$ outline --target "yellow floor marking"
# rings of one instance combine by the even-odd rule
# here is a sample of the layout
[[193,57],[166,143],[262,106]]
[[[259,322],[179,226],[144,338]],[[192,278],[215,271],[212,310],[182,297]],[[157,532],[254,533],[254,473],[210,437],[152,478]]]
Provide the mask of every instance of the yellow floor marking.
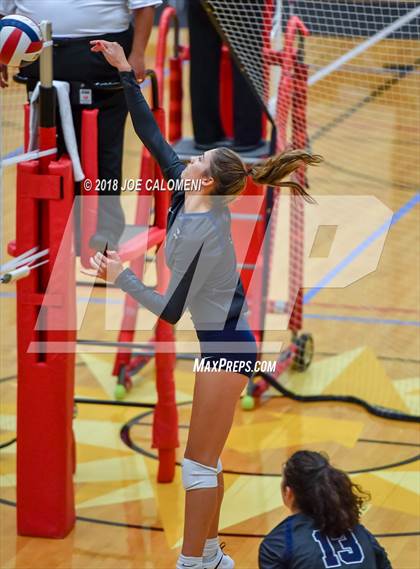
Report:
[[296,415],[287,413],[283,414],[278,413],[279,420],[268,421],[252,425],[234,426],[228,438],[228,447],[241,453],[254,452],[264,449],[276,449],[298,445],[302,446],[317,442],[333,441],[351,449],[355,445],[363,428],[363,422]]
[[283,505],[281,497],[280,487],[281,479],[276,477],[236,476],[236,480],[233,483],[225,492],[220,521],[220,529],[223,530],[257,516],[263,514],[280,507]]
[[282,376],[288,389],[298,392],[300,394],[319,394],[329,391],[329,386],[337,377],[344,370],[358,357],[363,350],[363,346],[355,349],[332,357],[328,357],[312,364],[304,373],[294,372],[288,372]]
[[149,479],[153,490],[156,506],[158,511],[161,524],[164,530],[167,543],[170,548],[178,547],[178,543],[182,535],[184,518],[184,507],[185,493],[182,484],[181,469],[176,467],[174,482],[170,484],[158,484],[156,480],[157,468],[158,466],[156,461],[148,460],[145,462],[149,472]]
[[415,378],[410,378],[394,380],[393,385],[405,403],[412,413],[416,415],[420,415],[420,378],[414,377]]
[[407,407],[394,387],[393,383],[387,374],[382,364],[371,349],[367,347],[345,368],[328,387],[328,393],[333,394],[341,394],[354,395],[374,404],[407,412]]
[[113,481],[124,481],[129,480],[136,481],[148,479],[149,475],[146,466],[144,457],[134,453],[133,456],[123,458],[119,456],[111,459],[95,461],[79,464],[76,471],[76,482],[92,482],[96,481],[100,482]]
[[418,472],[407,472],[399,471],[395,472],[385,471],[381,471],[374,474],[384,480],[388,481],[395,485],[399,486],[406,489],[415,494],[420,495],[420,477]]
[[418,496],[411,491],[401,487],[395,486],[394,482],[387,481],[373,473],[371,474],[363,474],[355,476],[352,480],[360,485],[364,488],[368,489],[372,497],[371,504],[375,506],[415,516],[418,516],[419,510],[419,503]]
[[94,445],[79,443],[81,444],[77,444],[77,462],[79,465],[83,463],[113,458],[122,457],[133,457],[133,451],[127,448],[126,450],[121,449],[111,449]]
[[[132,501],[138,502],[144,500],[154,498],[153,488],[148,480],[144,480],[140,482],[134,480],[131,484],[128,480],[125,484],[109,483],[103,486],[103,494],[98,496],[95,490],[96,482],[91,490],[91,499],[89,499],[88,491],[85,493],[86,497],[82,499],[78,495],[77,503],[78,509],[92,507],[126,503]],[[114,486],[116,490],[112,490]]]

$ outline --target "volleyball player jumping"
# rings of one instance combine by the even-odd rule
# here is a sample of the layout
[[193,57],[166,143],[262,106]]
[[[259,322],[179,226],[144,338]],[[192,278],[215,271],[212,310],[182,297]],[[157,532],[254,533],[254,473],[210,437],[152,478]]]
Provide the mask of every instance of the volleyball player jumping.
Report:
[[98,253],[91,260],[91,265],[99,277],[114,283],[152,312],[174,325],[188,306],[200,342],[201,356],[210,362],[220,362],[221,357],[233,364],[244,365],[240,373],[225,370],[196,372],[196,376],[189,434],[182,467],[182,479],[186,494],[184,536],[182,550],[176,569],[232,569],[234,561],[221,550],[218,539],[218,523],[223,494],[222,466],[219,458],[232,425],[235,405],[253,370],[257,355],[257,346],[246,317],[247,309],[244,290],[236,268],[236,259],[230,233],[230,214],[226,204],[243,191],[248,175],[257,183],[291,187],[293,192],[311,201],[305,190],[294,181],[280,182],[302,165],[319,163],[321,158],[297,149],[272,157],[249,171],[238,155],[226,148],[209,150],[185,166],[169,144],[163,138],[121,47],[117,43],[93,41],[92,51],[102,52],[108,62],[119,70],[128,106],[136,133],[157,161],[166,180],[200,181],[200,192],[177,191],[173,193],[167,224],[166,260],[172,274],[166,294],[161,295],[146,286],[128,269],[124,269],[116,252]]

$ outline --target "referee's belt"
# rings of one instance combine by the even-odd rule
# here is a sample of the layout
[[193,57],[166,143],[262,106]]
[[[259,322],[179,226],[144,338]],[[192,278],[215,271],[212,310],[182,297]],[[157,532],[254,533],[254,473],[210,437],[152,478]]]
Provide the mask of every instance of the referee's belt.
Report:
[[70,86],[70,99],[72,105],[91,105],[95,103],[95,94],[99,93],[103,94],[107,93],[112,94],[123,89],[122,83],[119,81],[105,81],[101,82],[83,81],[72,81],[67,81]]
[[[119,81],[99,81],[95,82],[91,81],[62,80],[70,84],[70,101],[72,106],[75,105],[89,106],[95,104],[95,94],[101,93],[102,94],[107,93],[110,95],[123,89],[122,83]],[[20,72],[13,77],[16,82],[21,83],[28,84],[29,91],[33,91],[39,79],[25,77]]]
[[104,40],[108,39],[111,41],[116,41],[120,38],[122,38],[126,35],[132,33],[132,26],[120,32],[106,32],[102,34],[90,36],[68,37],[53,37],[52,39],[54,47],[64,47],[68,45],[81,42],[85,43],[94,40]]

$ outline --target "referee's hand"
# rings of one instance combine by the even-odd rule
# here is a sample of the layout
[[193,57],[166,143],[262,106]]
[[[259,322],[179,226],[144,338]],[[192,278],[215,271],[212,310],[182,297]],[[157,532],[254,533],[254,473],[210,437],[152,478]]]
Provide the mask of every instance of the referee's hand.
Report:
[[91,47],[91,51],[96,52],[101,52],[109,63],[120,71],[131,71],[132,68],[128,62],[123,49],[119,43],[115,42],[111,42],[103,40],[90,40]]

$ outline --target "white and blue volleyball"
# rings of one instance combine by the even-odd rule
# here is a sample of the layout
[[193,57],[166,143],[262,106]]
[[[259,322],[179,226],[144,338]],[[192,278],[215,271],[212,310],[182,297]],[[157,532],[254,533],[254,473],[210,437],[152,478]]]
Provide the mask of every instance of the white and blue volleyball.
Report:
[[23,63],[32,62],[38,58],[42,50],[43,42],[42,33],[38,24],[29,18],[21,15],[9,15],[0,19],[0,63],[13,66],[19,66]]

